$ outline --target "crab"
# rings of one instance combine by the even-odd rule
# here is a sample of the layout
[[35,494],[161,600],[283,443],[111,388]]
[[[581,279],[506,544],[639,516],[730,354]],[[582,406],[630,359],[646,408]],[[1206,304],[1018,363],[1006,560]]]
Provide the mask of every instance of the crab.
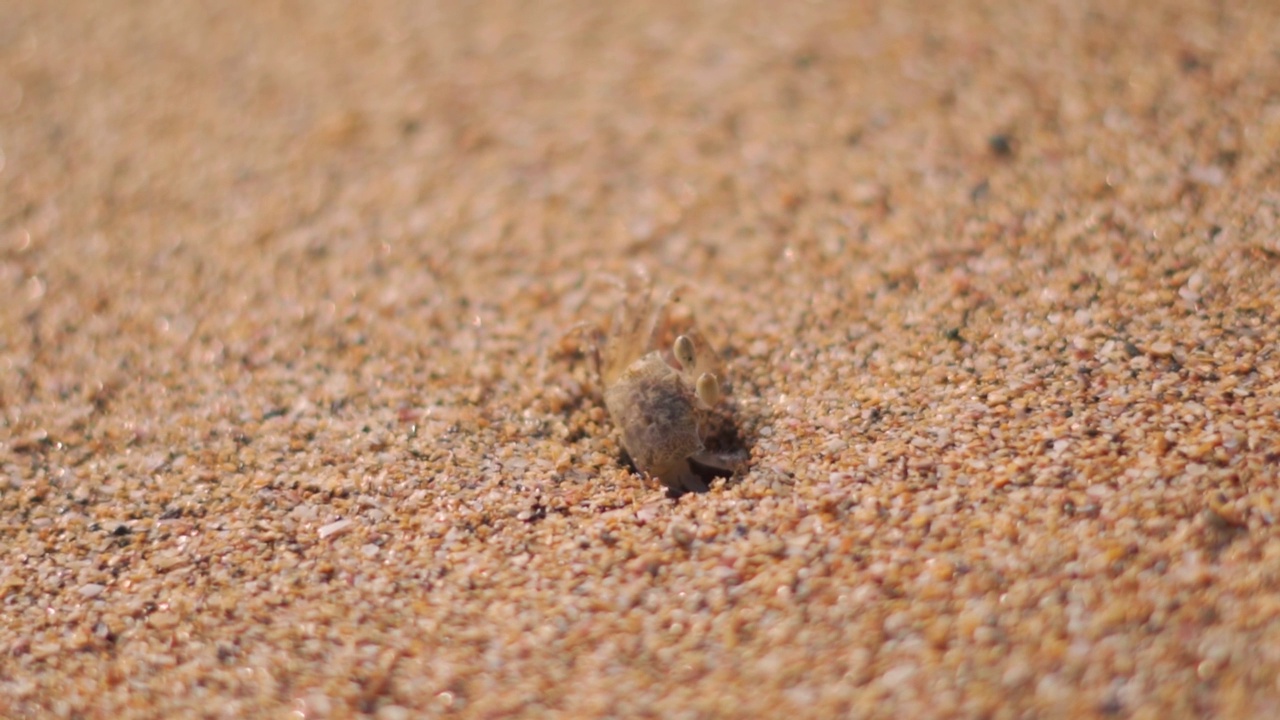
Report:
[[723,414],[714,411],[725,397],[716,353],[694,322],[692,314],[683,304],[683,288],[675,288],[655,304],[650,287],[638,280],[628,284],[626,297],[615,313],[606,332],[594,327],[591,352],[603,392],[605,408],[621,433],[621,441],[637,470],[663,483],[673,494],[708,491],[705,476],[732,475],[741,461],[731,454],[707,449],[707,442],[723,423]]

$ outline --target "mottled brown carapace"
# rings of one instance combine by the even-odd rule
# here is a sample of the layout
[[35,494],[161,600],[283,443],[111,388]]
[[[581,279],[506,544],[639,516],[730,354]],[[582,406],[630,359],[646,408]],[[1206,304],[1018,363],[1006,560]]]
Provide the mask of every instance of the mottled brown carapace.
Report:
[[692,312],[684,305],[682,289],[677,288],[656,299],[648,282],[636,277],[627,284],[625,296],[606,329],[594,332],[594,350],[608,412],[622,435],[622,443],[638,470],[659,480],[674,492],[706,492],[708,486],[691,462],[722,474],[732,473],[737,463],[731,456],[706,450],[706,441],[714,425],[713,408],[722,401],[723,387],[719,359],[704,335],[696,327]]

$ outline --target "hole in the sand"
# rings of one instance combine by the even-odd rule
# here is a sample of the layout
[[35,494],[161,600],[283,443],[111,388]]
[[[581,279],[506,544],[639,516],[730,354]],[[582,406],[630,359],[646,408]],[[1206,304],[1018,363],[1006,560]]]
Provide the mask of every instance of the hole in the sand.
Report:
[[691,469],[709,486],[713,480],[721,478],[732,478],[734,474],[733,469],[702,463],[692,457],[689,461]]

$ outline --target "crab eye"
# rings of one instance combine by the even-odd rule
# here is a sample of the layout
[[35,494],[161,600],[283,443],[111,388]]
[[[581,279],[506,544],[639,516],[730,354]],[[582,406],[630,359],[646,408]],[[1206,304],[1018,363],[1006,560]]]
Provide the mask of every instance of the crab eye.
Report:
[[718,378],[715,374],[707,372],[700,375],[696,382],[696,393],[699,399],[708,406],[714,406],[721,400],[721,390]]
[[693,342],[688,336],[680,335],[676,339],[673,345],[673,353],[676,359],[684,370],[692,370],[695,365],[695,347]]

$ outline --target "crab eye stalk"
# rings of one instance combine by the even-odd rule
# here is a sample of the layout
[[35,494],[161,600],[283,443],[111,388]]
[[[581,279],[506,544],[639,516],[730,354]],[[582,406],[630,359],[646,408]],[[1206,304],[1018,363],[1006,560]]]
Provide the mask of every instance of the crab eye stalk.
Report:
[[718,378],[715,374],[707,372],[700,375],[696,382],[696,393],[698,398],[707,406],[714,406],[722,399],[721,390]]
[[680,335],[675,340],[673,346],[673,353],[681,368],[687,371],[692,370],[695,366],[696,359],[695,354],[695,347],[693,342],[688,336]]

